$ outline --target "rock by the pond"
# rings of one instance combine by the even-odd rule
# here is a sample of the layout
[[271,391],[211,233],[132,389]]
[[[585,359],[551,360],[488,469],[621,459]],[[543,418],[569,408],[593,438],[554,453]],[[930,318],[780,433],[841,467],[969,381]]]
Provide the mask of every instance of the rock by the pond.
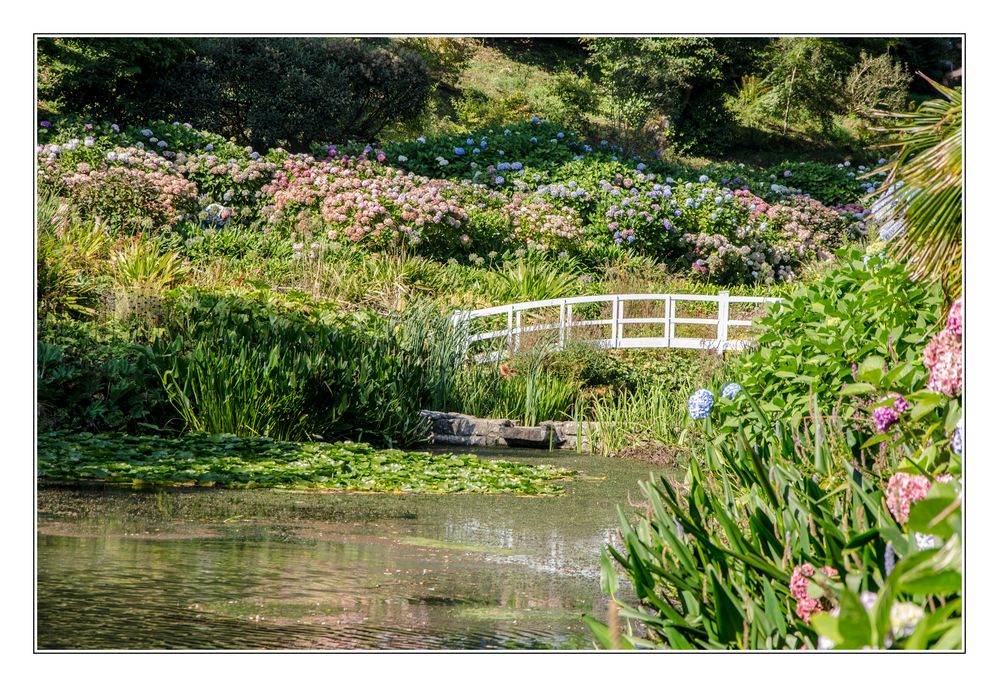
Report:
[[500,429],[500,435],[509,447],[547,448],[554,447],[563,443],[564,439],[560,437],[553,427],[549,426],[540,427],[504,427]]
[[420,414],[429,420],[431,429],[431,443],[438,444],[478,447],[491,446],[579,449],[589,451],[589,434],[591,423],[578,424],[572,421],[544,421],[537,427],[523,427],[517,422],[506,419],[479,418],[465,414],[423,410]]

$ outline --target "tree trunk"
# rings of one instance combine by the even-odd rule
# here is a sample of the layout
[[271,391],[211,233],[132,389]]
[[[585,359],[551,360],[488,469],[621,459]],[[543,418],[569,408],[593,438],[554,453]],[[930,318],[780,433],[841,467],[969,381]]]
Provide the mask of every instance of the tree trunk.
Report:
[[793,85],[796,73],[796,65],[792,68],[792,72],[790,81],[789,90],[786,106],[783,127],[783,134],[786,135],[788,127],[789,113],[793,91]]

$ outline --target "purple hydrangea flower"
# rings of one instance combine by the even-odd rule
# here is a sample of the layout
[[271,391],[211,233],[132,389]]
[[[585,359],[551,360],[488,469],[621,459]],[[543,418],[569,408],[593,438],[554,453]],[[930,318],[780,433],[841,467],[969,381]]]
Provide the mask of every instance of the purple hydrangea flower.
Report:
[[879,432],[885,432],[899,421],[900,415],[909,409],[909,403],[902,397],[895,392],[880,400],[883,402],[893,398],[895,399],[891,406],[880,406],[873,411],[873,418]]

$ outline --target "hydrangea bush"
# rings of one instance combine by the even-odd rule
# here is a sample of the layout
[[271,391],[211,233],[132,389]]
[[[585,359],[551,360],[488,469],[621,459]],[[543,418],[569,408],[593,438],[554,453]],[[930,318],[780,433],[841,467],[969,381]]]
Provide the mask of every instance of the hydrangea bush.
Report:
[[64,119],[39,129],[39,179],[43,187],[79,202],[82,210],[134,232],[136,227],[157,228],[187,220],[214,228],[261,223],[265,231],[279,230],[293,245],[344,239],[378,250],[398,245],[439,259],[519,249],[598,257],[614,246],[647,255],[695,278],[721,284],[785,281],[795,278],[806,262],[829,259],[834,249],[865,231],[866,210],[858,205],[826,206],[789,184],[748,185],[741,176],[716,177],[689,171],[674,180],[661,162],[626,159],[621,149],[603,141],[593,146],[549,123],[538,120],[456,136],[392,143],[381,148],[360,144],[318,146],[313,156],[274,149],[263,154],[178,122],[155,122],[135,127]]

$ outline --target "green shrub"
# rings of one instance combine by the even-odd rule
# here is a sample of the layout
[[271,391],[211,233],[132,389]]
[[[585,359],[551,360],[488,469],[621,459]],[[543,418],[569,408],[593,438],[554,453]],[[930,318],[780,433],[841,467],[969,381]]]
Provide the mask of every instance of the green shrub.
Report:
[[98,118],[137,121],[159,111],[154,94],[155,83],[161,76],[171,73],[192,49],[184,38],[170,37],[151,38],[93,37],[38,38],[38,96],[42,109],[48,113],[77,114]]
[[869,171],[863,164],[855,168],[849,165],[834,165],[815,162],[800,161],[795,163],[787,162],[769,168],[762,173],[768,176],[755,184],[756,188],[762,189],[760,196],[774,198],[767,192],[767,183],[777,183],[791,186],[828,206],[855,204],[860,202],[867,193],[870,187],[865,185],[875,183],[876,179],[861,179]]
[[115,325],[104,327],[89,323],[50,319],[40,323],[37,347],[37,393],[39,426],[43,429],[64,429],[78,431],[141,431],[151,426],[164,426],[171,417],[169,404],[155,369],[150,363],[142,346],[135,342],[137,332]]
[[418,116],[429,99],[432,83],[431,74],[419,56],[407,50],[390,50],[353,39],[305,38],[227,38],[195,39],[193,43],[194,52],[178,68],[184,75],[183,79],[163,78],[159,92],[170,115],[258,148],[280,146],[303,152],[314,141],[329,140],[369,139],[389,124]]
[[562,69],[554,75],[550,88],[551,92],[558,104],[549,115],[554,120],[578,125],[589,116],[598,112],[600,108],[600,97],[595,84],[589,78],[574,73],[566,69]]
[[867,372],[891,368],[890,389],[905,394],[925,387],[927,376],[921,357],[929,328],[941,316],[942,294],[938,287],[911,280],[904,266],[876,256],[864,256],[858,249],[849,249],[840,254],[840,261],[820,279],[790,293],[779,306],[773,306],[769,315],[758,322],[765,330],[758,338],[759,348],[738,358],[731,375],[762,403],[764,409],[794,422],[809,414],[814,403],[821,408],[833,408],[840,399],[841,390],[862,383]]
[[848,111],[859,116],[870,117],[874,110],[891,111],[900,111],[904,109],[909,85],[913,78],[900,63],[895,61],[888,52],[874,57],[862,51],[860,59],[844,80],[843,89]]

